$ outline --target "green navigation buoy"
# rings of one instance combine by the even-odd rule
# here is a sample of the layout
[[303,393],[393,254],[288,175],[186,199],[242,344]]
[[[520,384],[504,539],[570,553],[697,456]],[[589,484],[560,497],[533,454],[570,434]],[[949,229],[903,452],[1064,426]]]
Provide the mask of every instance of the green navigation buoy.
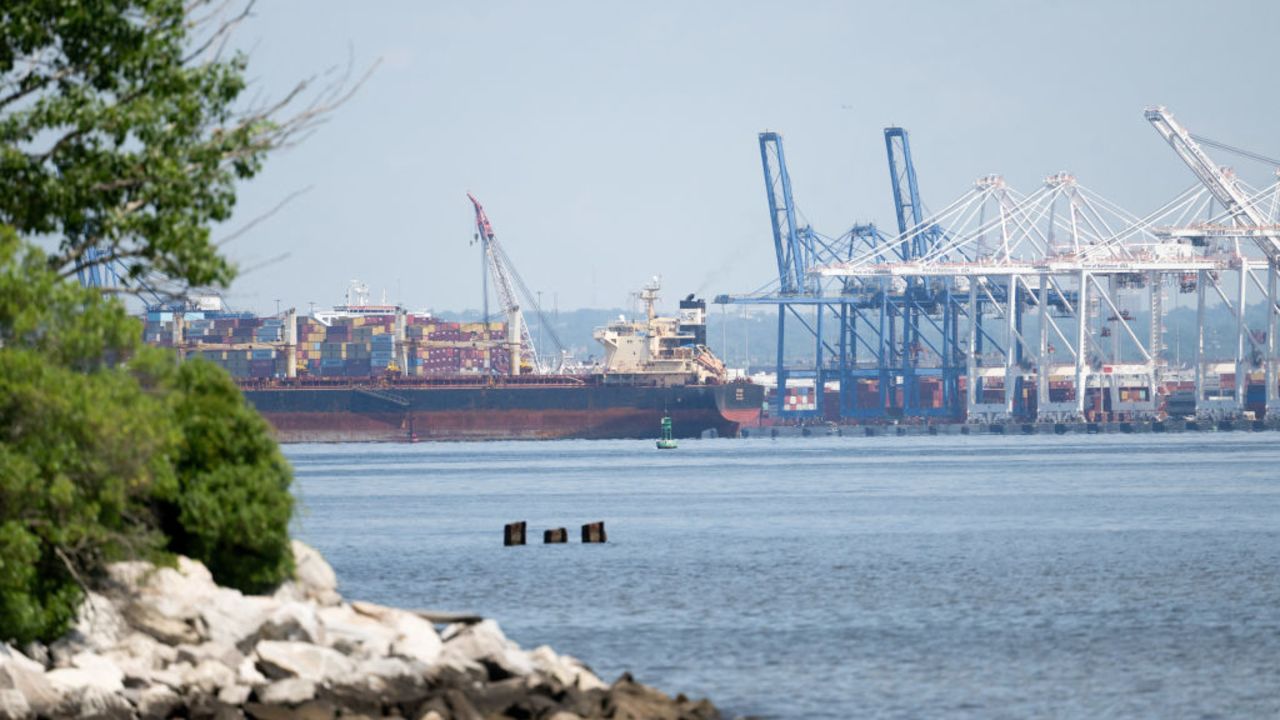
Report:
[[672,422],[670,416],[663,416],[661,423],[661,438],[657,441],[656,445],[658,449],[677,449],[677,444],[672,435]]

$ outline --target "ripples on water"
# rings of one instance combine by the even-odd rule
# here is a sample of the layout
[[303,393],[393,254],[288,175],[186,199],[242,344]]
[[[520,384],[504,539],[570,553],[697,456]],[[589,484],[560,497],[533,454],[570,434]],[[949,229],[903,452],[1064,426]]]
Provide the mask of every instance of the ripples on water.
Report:
[[[405,606],[474,611],[494,618],[525,648],[544,643],[583,659],[608,680],[625,670],[668,691],[708,696],[729,713],[785,718],[908,717],[1280,717],[1280,446],[1274,433],[1164,436],[851,438],[687,441],[675,452],[657,452],[647,440],[394,445],[299,445],[285,448],[297,471],[295,533],[321,550],[335,567],[346,596]],[[502,548],[502,525],[525,519],[535,543],[545,527],[569,526],[571,545]],[[577,543],[578,525],[604,519],[611,541],[602,547]]]

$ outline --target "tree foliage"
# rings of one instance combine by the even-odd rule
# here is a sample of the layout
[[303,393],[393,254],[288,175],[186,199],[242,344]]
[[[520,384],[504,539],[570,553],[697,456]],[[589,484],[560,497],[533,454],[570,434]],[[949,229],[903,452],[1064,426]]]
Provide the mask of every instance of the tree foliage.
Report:
[[229,35],[253,4],[218,0],[10,0],[0,4],[0,640],[52,639],[62,632],[103,564],[117,558],[185,554],[207,563],[218,581],[248,591],[266,590],[289,575],[290,470],[261,420],[222,370],[200,361],[179,364],[173,354],[141,345],[141,325],[120,302],[66,280],[94,263],[123,268],[126,291],[145,277],[182,285],[228,284],[235,271],[211,237],[211,228],[232,216],[236,184],[257,174],[268,152],[292,141],[350,95],[343,77],[310,94],[305,80],[276,102],[246,102],[245,55],[225,50]]
[[268,153],[308,128],[347,95],[344,82],[334,82],[306,101],[307,80],[276,102],[246,102],[245,54],[225,51],[228,36],[252,6],[251,1],[235,14],[230,3],[207,0],[10,0],[0,4],[0,223],[9,224],[25,236],[55,237],[59,245],[49,256],[50,265],[65,278],[92,263],[117,263],[127,268],[126,283],[152,273],[190,285],[226,285],[235,271],[211,239],[211,225],[228,220],[235,205],[235,182],[255,176]]
[[168,532],[170,551],[203,560],[219,582],[250,592],[261,592],[274,586],[293,569],[287,528],[293,503],[288,491],[291,472],[262,417],[246,403],[238,388],[224,370],[209,362],[199,359],[183,364],[176,374],[173,416],[183,433],[173,460],[178,479],[176,491],[158,506],[162,527]]
[[201,360],[179,365],[170,353],[140,345],[141,326],[119,302],[55,277],[41,251],[22,247],[11,231],[0,227],[0,480],[0,639],[53,638],[63,631],[82,597],[82,590],[107,561],[129,557],[163,558],[167,553],[181,553],[205,562],[219,582],[251,592],[265,591],[292,572],[287,530],[291,511],[290,472],[266,426],[222,370]]

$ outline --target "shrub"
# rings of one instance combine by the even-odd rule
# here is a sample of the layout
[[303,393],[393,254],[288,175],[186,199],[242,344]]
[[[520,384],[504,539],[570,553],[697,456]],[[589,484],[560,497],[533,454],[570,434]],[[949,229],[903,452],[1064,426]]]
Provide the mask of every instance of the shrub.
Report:
[[64,632],[88,586],[106,563],[121,558],[163,559],[168,553],[182,553],[207,564],[217,581],[251,593],[268,590],[291,574],[292,562],[287,531],[292,507],[290,470],[263,421],[223,370],[202,360],[179,365],[171,352],[140,346],[141,326],[119,303],[54,276],[36,249],[23,248],[0,226],[0,641],[52,640]]
[[175,383],[175,419],[182,436],[173,462],[177,476],[177,493],[159,504],[161,525],[169,537],[169,550],[203,561],[218,582],[248,592],[264,592],[290,576],[294,566],[287,532],[292,509],[291,470],[272,438],[265,420],[247,403],[226,371],[205,360],[190,360],[179,368]]

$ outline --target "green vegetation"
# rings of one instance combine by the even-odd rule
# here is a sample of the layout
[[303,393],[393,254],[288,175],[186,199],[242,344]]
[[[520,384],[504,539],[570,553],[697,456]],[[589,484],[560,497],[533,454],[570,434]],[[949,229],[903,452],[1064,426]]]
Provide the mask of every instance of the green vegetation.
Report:
[[288,490],[291,473],[264,420],[247,404],[226,371],[207,361],[193,361],[183,364],[174,377],[174,417],[183,434],[172,463],[177,471],[177,492],[158,504],[162,526],[169,538],[169,550],[204,561],[219,582],[251,593],[271,589],[292,571],[292,558],[287,531],[293,502]]
[[171,353],[140,345],[141,326],[119,303],[54,276],[42,252],[21,246],[10,229],[0,232],[0,480],[0,632],[7,641],[57,637],[75,613],[84,588],[107,561],[129,557],[163,558],[167,553],[181,553],[205,562],[219,582],[250,592],[268,590],[292,571],[287,529],[292,507],[289,469],[262,420],[245,402],[231,379],[216,366],[199,360],[178,365]]
[[244,109],[245,56],[224,54],[225,39],[242,16],[222,3],[182,0],[12,0],[0,6],[0,641],[51,640],[62,633],[105,563],[122,558],[164,559],[177,552],[205,562],[219,582],[251,592],[268,590],[293,572],[287,529],[292,507],[290,470],[261,419],[222,370],[198,360],[179,364],[174,354],[141,345],[141,323],[129,316],[121,302],[67,280],[92,264],[122,265],[126,292],[144,278],[171,286],[227,285],[235,271],[211,239],[211,225],[231,217],[236,182],[256,175],[266,155],[343,99],[332,87],[305,109],[282,121],[278,116],[307,85],[303,82],[282,102]]

